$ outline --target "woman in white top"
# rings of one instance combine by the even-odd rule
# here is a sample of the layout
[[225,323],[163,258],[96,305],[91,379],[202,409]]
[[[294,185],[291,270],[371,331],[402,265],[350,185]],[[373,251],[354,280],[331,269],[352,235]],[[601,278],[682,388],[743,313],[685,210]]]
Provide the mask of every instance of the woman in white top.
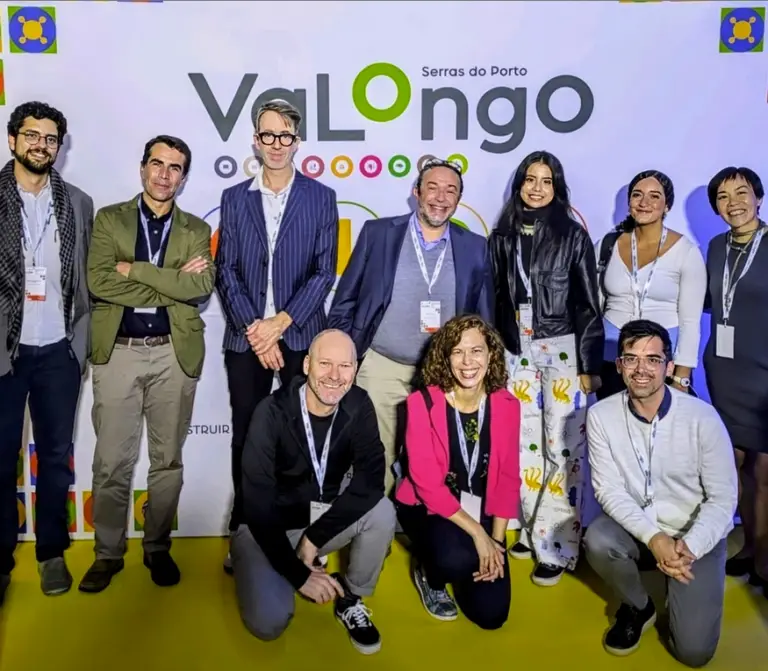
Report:
[[669,331],[673,343],[675,367],[671,384],[681,390],[689,390],[692,370],[697,366],[700,340],[700,325],[707,286],[707,273],[703,256],[698,246],[687,237],[666,227],[663,222],[674,201],[674,190],[670,178],[656,170],[640,172],[630,182],[628,192],[629,215],[616,229],[597,244],[598,270],[602,294],[605,335],[604,365],[602,375],[602,389],[597,393],[600,399],[624,389],[624,384],[616,369],[617,347],[619,331],[630,320],[643,318],[659,323]]

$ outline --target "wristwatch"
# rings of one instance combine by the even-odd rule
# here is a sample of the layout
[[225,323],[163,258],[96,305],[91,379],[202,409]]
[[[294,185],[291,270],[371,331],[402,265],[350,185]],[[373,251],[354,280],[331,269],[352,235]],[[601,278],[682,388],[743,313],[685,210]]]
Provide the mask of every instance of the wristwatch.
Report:
[[691,384],[691,380],[686,377],[680,377],[673,374],[672,380],[679,385],[685,388],[689,388]]

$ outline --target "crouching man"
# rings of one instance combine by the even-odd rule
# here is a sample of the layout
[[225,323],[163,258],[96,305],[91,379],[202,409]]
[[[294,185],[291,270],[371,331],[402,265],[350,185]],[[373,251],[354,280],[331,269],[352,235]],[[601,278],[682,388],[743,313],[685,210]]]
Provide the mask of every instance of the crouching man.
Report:
[[[373,404],[365,391],[354,385],[357,357],[352,339],[338,330],[320,332],[313,342],[303,365],[304,373],[260,403],[254,413],[244,447],[242,492],[245,523],[232,534],[231,554],[240,612],[246,627],[261,640],[275,640],[285,631],[294,613],[294,592],[320,605],[335,600],[335,616],[346,628],[353,645],[364,654],[376,653],[381,647],[380,636],[362,599],[373,594],[396,527],[392,503],[384,496],[385,457]],[[351,544],[350,560],[346,576],[330,575],[321,567],[320,558]],[[340,488],[350,467],[354,471],[347,488]]]

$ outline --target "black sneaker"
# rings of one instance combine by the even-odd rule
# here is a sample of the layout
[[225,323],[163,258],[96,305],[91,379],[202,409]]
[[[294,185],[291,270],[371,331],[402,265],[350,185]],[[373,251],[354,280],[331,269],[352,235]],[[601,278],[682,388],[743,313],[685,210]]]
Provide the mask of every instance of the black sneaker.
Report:
[[741,577],[751,575],[754,571],[754,558],[745,556],[734,556],[726,561],[725,566],[726,575],[733,577]]
[[181,577],[179,569],[168,551],[158,551],[144,554],[144,565],[150,570],[151,578],[156,585],[163,587],[173,586],[179,583]]
[[347,630],[352,645],[360,652],[367,655],[373,654],[379,651],[381,647],[381,638],[377,629],[371,620],[372,613],[368,607],[364,605],[362,599],[348,592],[344,580],[337,574],[332,574],[345,590],[345,596],[336,600],[335,608],[335,617]]
[[619,656],[625,656],[634,652],[639,646],[640,640],[643,633],[653,626],[656,621],[656,612],[653,602],[649,597],[648,602],[644,609],[639,610],[627,604],[622,604],[616,614],[616,621],[606,634],[604,641],[604,647],[609,653]]
[[5,596],[11,580],[10,575],[0,574],[0,606],[2,606],[4,602]]
[[508,551],[508,553],[512,558],[521,560],[526,559],[530,559],[532,556],[532,550],[520,542],[516,542]]
[[539,563],[532,575],[532,580],[536,585],[545,587],[557,585],[565,571],[564,567],[557,566],[543,563]]

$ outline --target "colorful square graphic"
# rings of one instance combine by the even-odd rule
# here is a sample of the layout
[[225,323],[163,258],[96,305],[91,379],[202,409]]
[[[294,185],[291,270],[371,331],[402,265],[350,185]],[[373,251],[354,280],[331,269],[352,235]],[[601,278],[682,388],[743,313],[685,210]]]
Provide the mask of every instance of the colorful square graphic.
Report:
[[[144,528],[145,514],[146,507],[148,503],[148,492],[145,490],[134,490],[133,495],[134,503],[133,507],[134,517],[134,530],[137,532],[143,532]],[[178,512],[174,517],[172,527],[172,531],[178,531]]]
[[721,8],[721,15],[719,53],[753,53],[762,52],[764,47],[765,17],[765,7],[739,7],[737,8]]
[[[36,449],[36,445],[30,442],[29,447],[30,482],[31,486],[37,486],[38,470],[38,459]],[[74,449],[72,445],[69,460],[69,467],[71,479],[69,487],[75,484],[74,458],[73,453]]]
[[[71,533],[77,533],[76,493],[71,491],[68,494],[66,507],[67,509],[67,519],[68,531]],[[36,492],[31,492],[31,502],[32,516],[33,530],[36,534]]]
[[94,532],[93,519],[93,497],[91,491],[82,491],[83,515],[83,531],[90,533]]
[[10,40],[10,53],[16,53],[53,54],[57,53],[57,32],[55,8],[50,6],[8,6],[8,29]]
[[351,256],[352,246],[352,224],[351,219],[345,218],[340,218],[338,224],[338,244],[337,267],[336,276],[341,276],[345,269]]
[[24,487],[24,451],[22,448],[19,452],[17,463],[17,487]]
[[17,492],[18,525],[18,534],[26,534],[27,532],[26,496],[24,492]]

